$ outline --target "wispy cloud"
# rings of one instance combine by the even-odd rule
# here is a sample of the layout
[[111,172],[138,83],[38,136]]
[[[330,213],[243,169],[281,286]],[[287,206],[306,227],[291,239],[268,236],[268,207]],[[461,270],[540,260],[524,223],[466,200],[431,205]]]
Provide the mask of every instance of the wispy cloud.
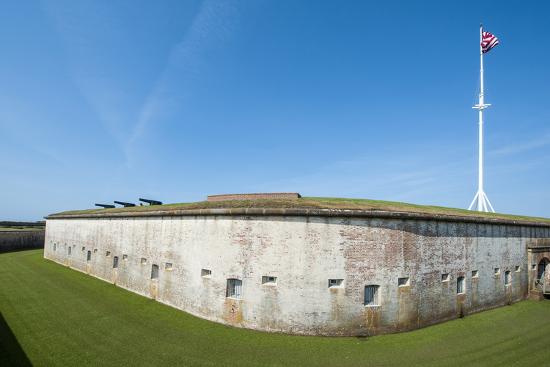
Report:
[[[67,48],[68,62],[75,86],[107,133],[119,147],[125,159],[127,166],[133,166],[137,143],[151,126],[160,122],[164,116],[168,116],[176,109],[181,110],[187,96],[192,94],[192,81],[200,76],[201,67],[204,63],[204,52],[209,48],[222,44],[231,37],[239,16],[239,8],[230,1],[205,0],[200,6],[191,23],[182,25],[187,29],[180,40],[173,45],[166,53],[164,65],[159,70],[156,77],[151,84],[151,89],[142,96],[135,95],[129,87],[116,78],[116,66],[105,72],[104,67],[111,67],[111,60],[102,58],[101,47],[110,50],[120,45],[126,45],[126,37],[132,33],[132,29],[126,29],[121,18],[126,15],[117,12],[110,7],[92,2],[86,3],[59,3],[43,2],[44,11],[50,18]],[[97,29],[104,31],[108,38],[94,38]],[[144,101],[140,104],[134,102],[140,98]],[[103,41],[110,43],[106,46],[100,45]]]
[[191,26],[180,42],[173,46],[166,64],[164,68],[141,108],[137,121],[133,126],[124,147],[127,163],[131,166],[134,146],[151,124],[157,122],[160,115],[166,114],[177,105],[183,104],[187,93],[193,93],[186,85],[180,85],[176,88],[170,87],[175,75],[179,76],[177,80],[189,81],[200,75],[201,54],[204,49],[218,43],[226,41],[232,33],[239,10],[228,2],[208,0],[204,2],[194,19]]
[[550,145],[550,133],[546,133],[541,136],[524,141],[519,141],[490,151],[487,153],[496,156],[506,156],[513,155],[536,149],[544,147]]
[[336,161],[320,167],[311,173],[264,183],[249,189],[256,190],[276,191],[285,190],[302,190],[305,195],[336,196],[344,196],[405,201],[423,203],[435,203],[442,204],[443,198],[447,197],[449,192],[460,192],[468,189],[466,177],[474,175],[474,168],[469,166],[469,160],[452,157],[437,157],[419,154],[405,156],[401,153],[391,154],[366,155],[352,160]]

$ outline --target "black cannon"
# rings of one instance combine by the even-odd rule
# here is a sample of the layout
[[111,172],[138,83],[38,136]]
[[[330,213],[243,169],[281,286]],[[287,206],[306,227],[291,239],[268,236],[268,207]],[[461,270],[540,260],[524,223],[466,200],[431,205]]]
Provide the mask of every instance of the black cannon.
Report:
[[95,203],[95,207],[96,206],[104,208],[115,208],[115,205],[109,204],[103,204]]
[[115,204],[118,204],[123,206],[124,207],[134,207],[137,206],[133,203],[124,202],[118,201],[114,201]]
[[139,198],[139,201],[147,203],[150,205],[162,205],[162,203],[161,201],[153,200],[149,199]]

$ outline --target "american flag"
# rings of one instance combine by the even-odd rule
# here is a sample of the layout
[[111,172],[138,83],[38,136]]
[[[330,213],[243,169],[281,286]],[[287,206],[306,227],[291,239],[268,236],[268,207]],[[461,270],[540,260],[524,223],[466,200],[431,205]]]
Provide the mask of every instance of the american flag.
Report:
[[499,44],[498,38],[492,34],[488,32],[483,31],[482,34],[482,40],[481,42],[482,52],[485,53],[489,52],[491,49]]

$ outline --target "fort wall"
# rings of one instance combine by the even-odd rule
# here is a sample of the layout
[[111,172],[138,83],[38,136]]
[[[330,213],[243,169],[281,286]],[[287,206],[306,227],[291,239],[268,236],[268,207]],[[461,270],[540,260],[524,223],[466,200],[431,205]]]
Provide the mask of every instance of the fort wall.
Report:
[[42,248],[44,247],[45,231],[43,230],[12,230],[8,231],[0,231],[0,252],[31,249]]
[[[51,218],[47,219],[45,257],[52,260],[203,318],[230,325],[268,331],[314,335],[368,335],[409,330],[522,300],[527,298],[532,264],[528,263],[527,249],[530,244],[550,239],[550,227],[544,226],[429,218],[357,216],[353,215],[270,214],[265,211],[261,214],[247,215],[233,211],[211,210],[195,214],[166,216],[146,214],[138,216]],[[229,291],[230,283],[241,288]]]

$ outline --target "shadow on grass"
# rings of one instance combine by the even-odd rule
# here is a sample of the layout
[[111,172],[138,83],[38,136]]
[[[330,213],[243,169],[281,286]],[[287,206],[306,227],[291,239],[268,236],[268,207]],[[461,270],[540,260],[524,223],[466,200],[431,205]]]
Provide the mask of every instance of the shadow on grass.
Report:
[[0,254],[15,252],[21,252],[26,251],[39,249],[43,249],[45,247],[43,246],[32,247],[24,248],[17,248],[7,247],[3,248],[2,246],[3,246],[1,242],[0,245]]
[[33,366],[21,347],[15,336],[1,313],[0,314],[0,366]]

